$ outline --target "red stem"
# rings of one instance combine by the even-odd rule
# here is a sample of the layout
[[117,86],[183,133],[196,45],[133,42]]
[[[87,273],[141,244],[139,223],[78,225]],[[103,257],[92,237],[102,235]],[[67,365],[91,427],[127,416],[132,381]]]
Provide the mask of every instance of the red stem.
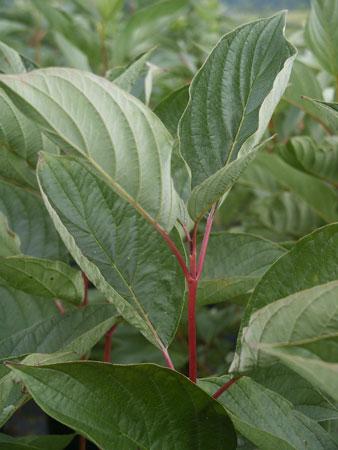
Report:
[[190,278],[190,274],[183,257],[180,252],[177,248],[175,244],[170,237],[167,232],[164,231],[161,227],[157,226],[157,229],[166,242],[169,248],[175,256],[177,260],[183,271],[184,275],[187,280]]
[[189,377],[192,382],[196,384],[197,374],[197,363],[196,324],[196,298],[198,281],[195,278],[188,283],[188,337],[189,359]]
[[86,438],[82,436],[79,436],[79,450],[86,450]]
[[83,307],[88,305],[88,293],[89,281],[85,273],[83,272],[82,271],[82,275],[84,287],[84,294],[82,304]]
[[215,392],[212,397],[215,399],[216,399],[222,395],[228,388],[241,378],[240,376],[232,378],[228,381]]
[[103,361],[106,362],[111,362],[111,358],[112,340],[112,336],[116,330],[118,325],[119,324],[114,324],[111,328],[105,335],[104,346],[104,350]]
[[167,349],[163,348],[162,350],[162,354],[163,354],[165,360],[168,367],[169,368],[173,370],[175,370],[175,368],[172,361]]
[[211,209],[207,220],[205,231],[201,246],[199,257],[197,272],[197,279],[199,280],[201,276],[207,249],[210,235],[214,217],[216,208],[216,205],[214,204]]
[[65,310],[63,305],[61,301],[57,299],[54,302],[60,314],[63,315],[65,314]]

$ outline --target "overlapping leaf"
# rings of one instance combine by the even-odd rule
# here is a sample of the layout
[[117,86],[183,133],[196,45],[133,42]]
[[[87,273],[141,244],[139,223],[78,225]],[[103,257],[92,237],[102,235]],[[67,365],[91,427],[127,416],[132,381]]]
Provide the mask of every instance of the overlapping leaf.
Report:
[[171,450],[174,446],[178,450],[194,450],[200,448],[206,450],[230,450],[236,448],[235,434],[231,423],[223,407],[213,400],[208,395],[182,375],[174,371],[149,364],[122,366],[91,362],[69,363],[35,367],[20,365],[11,366],[22,380],[40,407],[53,417],[66,424],[87,437],[105,450],[134,450],[138,448]]
[[177,218],[178,201],[171,176],[171,155],[172,139],[161,122],[151,111],[135,98],[108,81],[91,74],[70,69],[44,69],[21,75],[5,75],[0,77],[0,83],[25,114],[36,121],[47,134],[64,148],[72,149],[84,156],[104,175],[116,192],[132,205],[151,223],[159,224],[167,230],[171,230]]
[[85,161],[70,157],[55,157],[46,154],[40,164],[38,171],[40,184],[45,203],[58,230],[68,249],[78,264],[96,286],[108,299],[114,303],[122,316],[128,321],[140,329],[145,336],[159,347],[168,346],[174,336],[183,305],[184,280],[176,260],[159,234],[126,202],[117,195],[108,183],[97,174]]
[[[229,189],[229,182],[220,189],[220,179],[226,177],[224,166],[234,161],[238,156],[243,157],[253,150],[262,138],[272,114],[286,87],[295,55],[295,50],[284,37],[285,18],[283,13],[269,18],[256,21],[240,27],[223,37],[216,46],[194,79],[190,88],[190,98],[188,106],[180,122],[179,129],[181,152],[192,170],[192,187],[197,190],[199,184],[206,183],[193,197],[193,218],[198,217],[197,210],[201,214],[206,201],[204,197],[213,198],[213,202]],[[230,177],[233,183],[247,165],[237,162],[243,167]],[[215,176],[216,172],[221,172],[213,181],[208,182],[209,177]]]
[[[295,409],[291,403],[272,391],[263,387],[249,378],[243,377],[219,397],[219,401],[224,407],[232,420],[236,430],[262,450],[269,450],[273,449],[284,450],[318,450],[337,449],[338,446],[332,437],[317,423]],[[201,387],[211,394],[213,393],[228,380],[227,376],[216,378],[208,378],[200,380]]]

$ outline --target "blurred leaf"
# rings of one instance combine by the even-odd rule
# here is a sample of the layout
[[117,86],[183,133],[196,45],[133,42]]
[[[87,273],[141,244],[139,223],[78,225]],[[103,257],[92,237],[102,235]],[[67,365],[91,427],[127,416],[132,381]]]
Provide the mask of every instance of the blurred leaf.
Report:
[[10,436],[0,433],[0,444],[2,450],[46,450],[48,447],[48,450],[62,450],[69,445],[69,443],[74,439],[74,434],[60,435],[35,436],[23,437],[18,437],[14,438]]

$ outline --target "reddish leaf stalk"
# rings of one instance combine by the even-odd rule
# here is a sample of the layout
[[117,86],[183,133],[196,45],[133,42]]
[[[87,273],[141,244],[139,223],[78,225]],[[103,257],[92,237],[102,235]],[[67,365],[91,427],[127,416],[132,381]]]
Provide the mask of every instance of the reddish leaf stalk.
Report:
[[197,341],[196,318],[196,303],[198,282],[195,278],[188,283],[188,337],[189,359],[189,377],[192,382],[196,384],[197,376],[197,346],[196,341]]
[[65,309],[62,303],[59,299],[55,299],[54,303],[58,310],[61,315],[64,315],[65,313]]
[[84,294],[82,304],[81,306],[84,307],[88,305],[88,295],[89,281],[85,273],[83,271],[82,273],[83,282],[84,288]]
[[114,324],[109,331],[105,334],[104,345],[104,350],[103,361],[106,362],[111,362],[111,358],[112,340],[112,336],[116,330],[118,325],[119,324]]
[[82,436],[79,436],[79,450],[86,450],[86,438]]
[[215,399],[216,399],[219,397],[237,381],[242,377],[238,376],[233,378],[228,381],[215,392],[212,397]]
[[162,353],[164,357],[166,363],[169,369],[175,370],[175,368],[172,361],[167,349],[165,348],[163,348],[162,351]]

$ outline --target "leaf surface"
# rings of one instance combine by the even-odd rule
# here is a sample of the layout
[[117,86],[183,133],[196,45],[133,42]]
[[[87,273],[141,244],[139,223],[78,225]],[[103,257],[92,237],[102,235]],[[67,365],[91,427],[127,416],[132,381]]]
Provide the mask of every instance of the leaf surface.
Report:
[[122,366],[91,362],[80,362],[36,367],[19,365],[11,366],[28,388],[34,399],[49,415],[70,426],[106,450],[136,450],[139,446],[143,449],[173,449],[173,444],[176,450],[224,450],[236,449],[236,440],[232,425],[223,408],[214,401],[208,395],[182,375],[174,371],[149,364],[129,366]]

